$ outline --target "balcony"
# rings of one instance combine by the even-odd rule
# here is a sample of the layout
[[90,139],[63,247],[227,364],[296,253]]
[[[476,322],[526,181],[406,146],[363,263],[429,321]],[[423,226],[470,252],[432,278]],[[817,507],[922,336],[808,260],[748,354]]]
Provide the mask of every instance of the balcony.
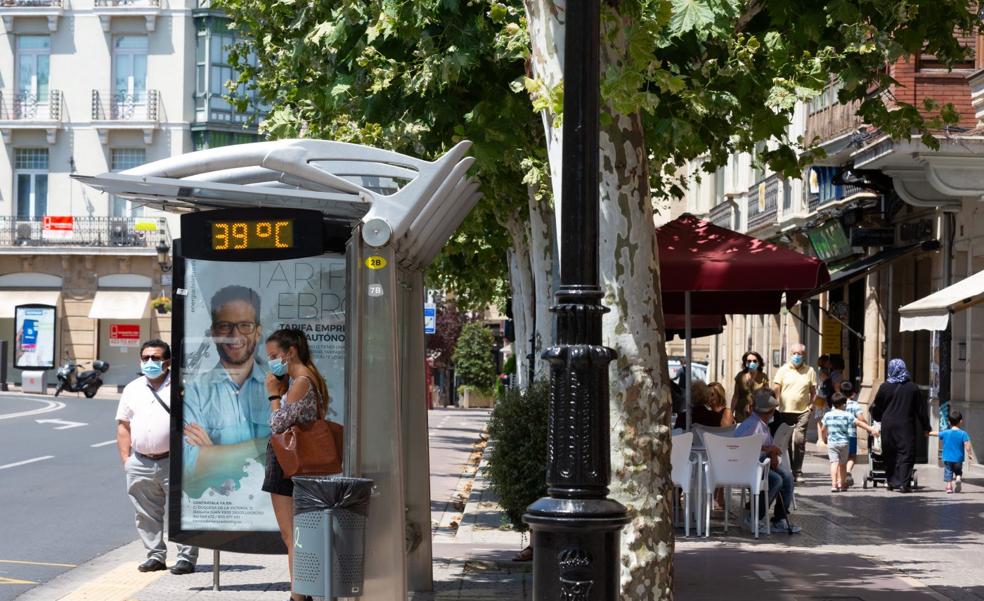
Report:
[[846,104],[834,103],[811,113],[807,116],[805,139],[808,144],[818,144],[823,145],[827,142],[847,135],[855,131],[864,124],[857,114],[857,110],[860,105],[860,100]]
[[777,174],[773,174],[758,183],[750,192],[748,207],[748,231],[751,232],[763,227],[776,224],[779,201],[784,187],[783,183]]
[[110,32],[112,27],[112,18],[117,17],[143,17],[145,20],[147,32],[155,31],[157,17],[161,14],[162,0],[95,0],[93,11],[100,19],[104,32]]
[[146,144],[152,143],[154,131],[159,127],[159,115],[160,95],[157,89],[139,93],[92,90],[91,119],[98,131],[101,143],[107,144],[109,131],[130,130],[142,130]]
[[731,194],[725,195],[724,199],[713,207],[708,213],[707,220],[720,227],[735,231],[739,230],[739,218],[738,207]]
[[0,93],[0,133],[5,144],[11,143],[12,132],[16,130],[45,130],[48,144],[54,144],[57,132],[61,127],[63,108],[63,97],[60,90],[50,90],[46,97],[39,98],[37,94],[27,92],[3,90]]
[[47,19],[49,32],[57,32],[59,18],[64,14],[65,0],[0,0],[0,13],[3,19],[5,29],[8,34],[14,31],[15,17],[38,17]]
[[172,243],[166,221],[154,218],[57,216],[25,218],[6,216],[0,216],[0,254],[28,253],[33,254],[58,254],[62,253],[77,254],[109,254],[155,254],[158,243],[163,239],[170,247]]

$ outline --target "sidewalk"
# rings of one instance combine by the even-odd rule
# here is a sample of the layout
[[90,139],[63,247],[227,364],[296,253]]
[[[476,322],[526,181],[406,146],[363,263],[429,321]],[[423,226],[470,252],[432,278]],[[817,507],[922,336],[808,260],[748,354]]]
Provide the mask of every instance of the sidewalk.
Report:
[[[804,528],[801,535],[776,534],[757,540],[734,525],[725,536],[720,521],[713,522],[711,539],[683,538],[682,530],[677,531],[674,592],[679,601],[778,599],[782,600],[897,601],[982,601],[984,590],[984,474],[975,469],[966,473],[963,493],[947,496],[942,490],[940,468],[918,466],[921,490],[909,495],[888,492],[883,488],[860,490],[860,482],[868,467],[860,464],[854,472],[859,486],[846,493],[830,494],[826,459],[812,444],[806,464],[807,482],[797,488],[797,505],[793,520]],[[222,553],[221,591],[212,591],[211,551],[203,551],[196,574],[178,577],[166,573],[140,574],[134,569],[142,553],[137,542],[103,556],[19,597],[20,601],[285,601],[288,577],[285,557]],[[475,478],[458,530],[439,528],[434,535],[434,592],[411,594],[413,601],[520,601],[532,599],[532,565],[510,560],[529,540],[502,526],[502,514],[480,468]],[[115,574],[115,582],[107,582],[106,574]]]

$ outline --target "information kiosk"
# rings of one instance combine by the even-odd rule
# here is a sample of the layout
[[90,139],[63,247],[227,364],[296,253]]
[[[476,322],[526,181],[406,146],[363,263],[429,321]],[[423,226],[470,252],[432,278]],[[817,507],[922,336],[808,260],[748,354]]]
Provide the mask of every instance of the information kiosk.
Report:
[[330,396],[329,417],[345,425],[344,473],[375,480],[366,535],[365,598],[382,601],[406,599],[408,590],[425,591],[432,588],[429,470],[425,383],[423,271],[479,199],[478,184],[466,174],[474,160],[465,156],[469,143],[463,141],[434,163],[369,147],[327,141],[287,140],[210,149],[152,163],[128,171],[76,177],[89,186],[155,208],[181,213],[181,238],[174,243],[174,285],[171,473],[172,477],[170,530],[172,539],[213,549],[266,553],[284,552],[267,494],[260,491],[269,428],[264,338],[280,327],[301,328],[308,336],[314,361],[327,380]]

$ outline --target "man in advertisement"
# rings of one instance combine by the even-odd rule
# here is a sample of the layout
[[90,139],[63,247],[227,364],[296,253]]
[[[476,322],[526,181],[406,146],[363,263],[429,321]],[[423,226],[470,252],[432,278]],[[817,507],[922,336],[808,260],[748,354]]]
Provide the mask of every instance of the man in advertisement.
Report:
[[256,360],[256,349],[263,336],[259,316],[261,312],[261,297],[252,289],[236,284],[219,289],[210,300],[211,322],[209,332],[220,359],[213,368],[186,384],[184,402],[185,443],[183,461],[184,491],[195,498],[210,488],[220,493],[227,493],[237,488],[241,479],[245,476],[244,467],[250,458],[262,464],[270,433],[269,412],[265,382],[267,369]]

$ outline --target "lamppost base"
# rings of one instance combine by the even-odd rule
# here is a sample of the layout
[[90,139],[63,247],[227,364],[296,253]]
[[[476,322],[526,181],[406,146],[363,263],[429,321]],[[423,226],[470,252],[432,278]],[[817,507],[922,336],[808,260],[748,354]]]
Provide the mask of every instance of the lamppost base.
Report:
[[619,552],[621,529],[629,520],[624,506],[609,498],[571,498],[545,497],[530,505],[522,520],[530,526],[533,551],[533,601],[617,601],[619,588]]

